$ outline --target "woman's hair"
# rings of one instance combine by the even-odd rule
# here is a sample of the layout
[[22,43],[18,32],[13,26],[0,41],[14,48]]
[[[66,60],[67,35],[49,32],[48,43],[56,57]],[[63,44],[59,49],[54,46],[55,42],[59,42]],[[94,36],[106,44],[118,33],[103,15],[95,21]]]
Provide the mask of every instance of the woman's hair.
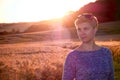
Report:
[[98,26],[98,20],[97,19],[93,14],[89,13],[82,13],[84,14],[80,14],[77,18],[74,23],[76,27],[80,24],[83,23],[87,22],[88,23],[92,26],[94,27],[92,28],[97,28]]

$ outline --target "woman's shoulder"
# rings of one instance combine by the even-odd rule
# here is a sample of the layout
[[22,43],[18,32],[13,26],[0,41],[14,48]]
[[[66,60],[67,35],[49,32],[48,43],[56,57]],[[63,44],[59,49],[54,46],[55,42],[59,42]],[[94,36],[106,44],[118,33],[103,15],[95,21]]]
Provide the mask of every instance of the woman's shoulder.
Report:
[[76,57],[77,53],[76,50],[74,50],[70,51],[67,55],[69,57]]
[[74,50],[71,51],[67,54],[71,56],[76,55],[76,51]]
[[109,57],[112,57],[112,53],[111,49],[107,47],[103,47],[103,53]]
[[104,49],[101,49],[105,52],[111,52],[110,48],[103,46],[105,47],[101,47]]

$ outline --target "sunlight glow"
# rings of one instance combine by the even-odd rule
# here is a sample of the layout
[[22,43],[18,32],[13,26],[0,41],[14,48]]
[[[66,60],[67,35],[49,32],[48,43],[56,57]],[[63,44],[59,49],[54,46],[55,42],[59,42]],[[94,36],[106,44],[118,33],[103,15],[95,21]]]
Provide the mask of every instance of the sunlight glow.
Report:
[[[86,4],[90,2],[93,2],[97,0],[2,0],[0,1],[0,21],[5,22],[28,22],[45,20],[54,18],[58,18],[62,17],[69,11],[75,11],[79,9]],[[2,4],[1,2],[2,1]]]

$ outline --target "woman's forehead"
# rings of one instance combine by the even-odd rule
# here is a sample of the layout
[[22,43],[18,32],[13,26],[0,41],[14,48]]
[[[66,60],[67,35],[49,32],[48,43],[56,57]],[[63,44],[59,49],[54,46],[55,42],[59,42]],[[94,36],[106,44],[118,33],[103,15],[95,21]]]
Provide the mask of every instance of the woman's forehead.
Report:
[[79,26],[77,27],[93,27],[89,24],[91,23],[85,22],[77,25]]

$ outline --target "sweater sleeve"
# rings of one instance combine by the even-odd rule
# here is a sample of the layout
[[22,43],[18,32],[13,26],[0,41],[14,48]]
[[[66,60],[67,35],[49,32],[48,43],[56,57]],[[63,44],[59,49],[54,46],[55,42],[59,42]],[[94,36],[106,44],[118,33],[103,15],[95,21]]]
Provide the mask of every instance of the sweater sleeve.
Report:
[[75,67],[76,63],[75,56],[73,53],[69,53],[66,59],[64,64],[64,68],[62,78],[62,80],[74,80],[75,76],[76,71],[75,73],[76,70],[75,69],[76,65]]
[[111,50],[108,49],[107,54],[108,52],[110,56],[109,57],[109,61],[111,72],[109,74],[109,79],[107,80],[114,80],[114,70],[113,61],[112,54]]

